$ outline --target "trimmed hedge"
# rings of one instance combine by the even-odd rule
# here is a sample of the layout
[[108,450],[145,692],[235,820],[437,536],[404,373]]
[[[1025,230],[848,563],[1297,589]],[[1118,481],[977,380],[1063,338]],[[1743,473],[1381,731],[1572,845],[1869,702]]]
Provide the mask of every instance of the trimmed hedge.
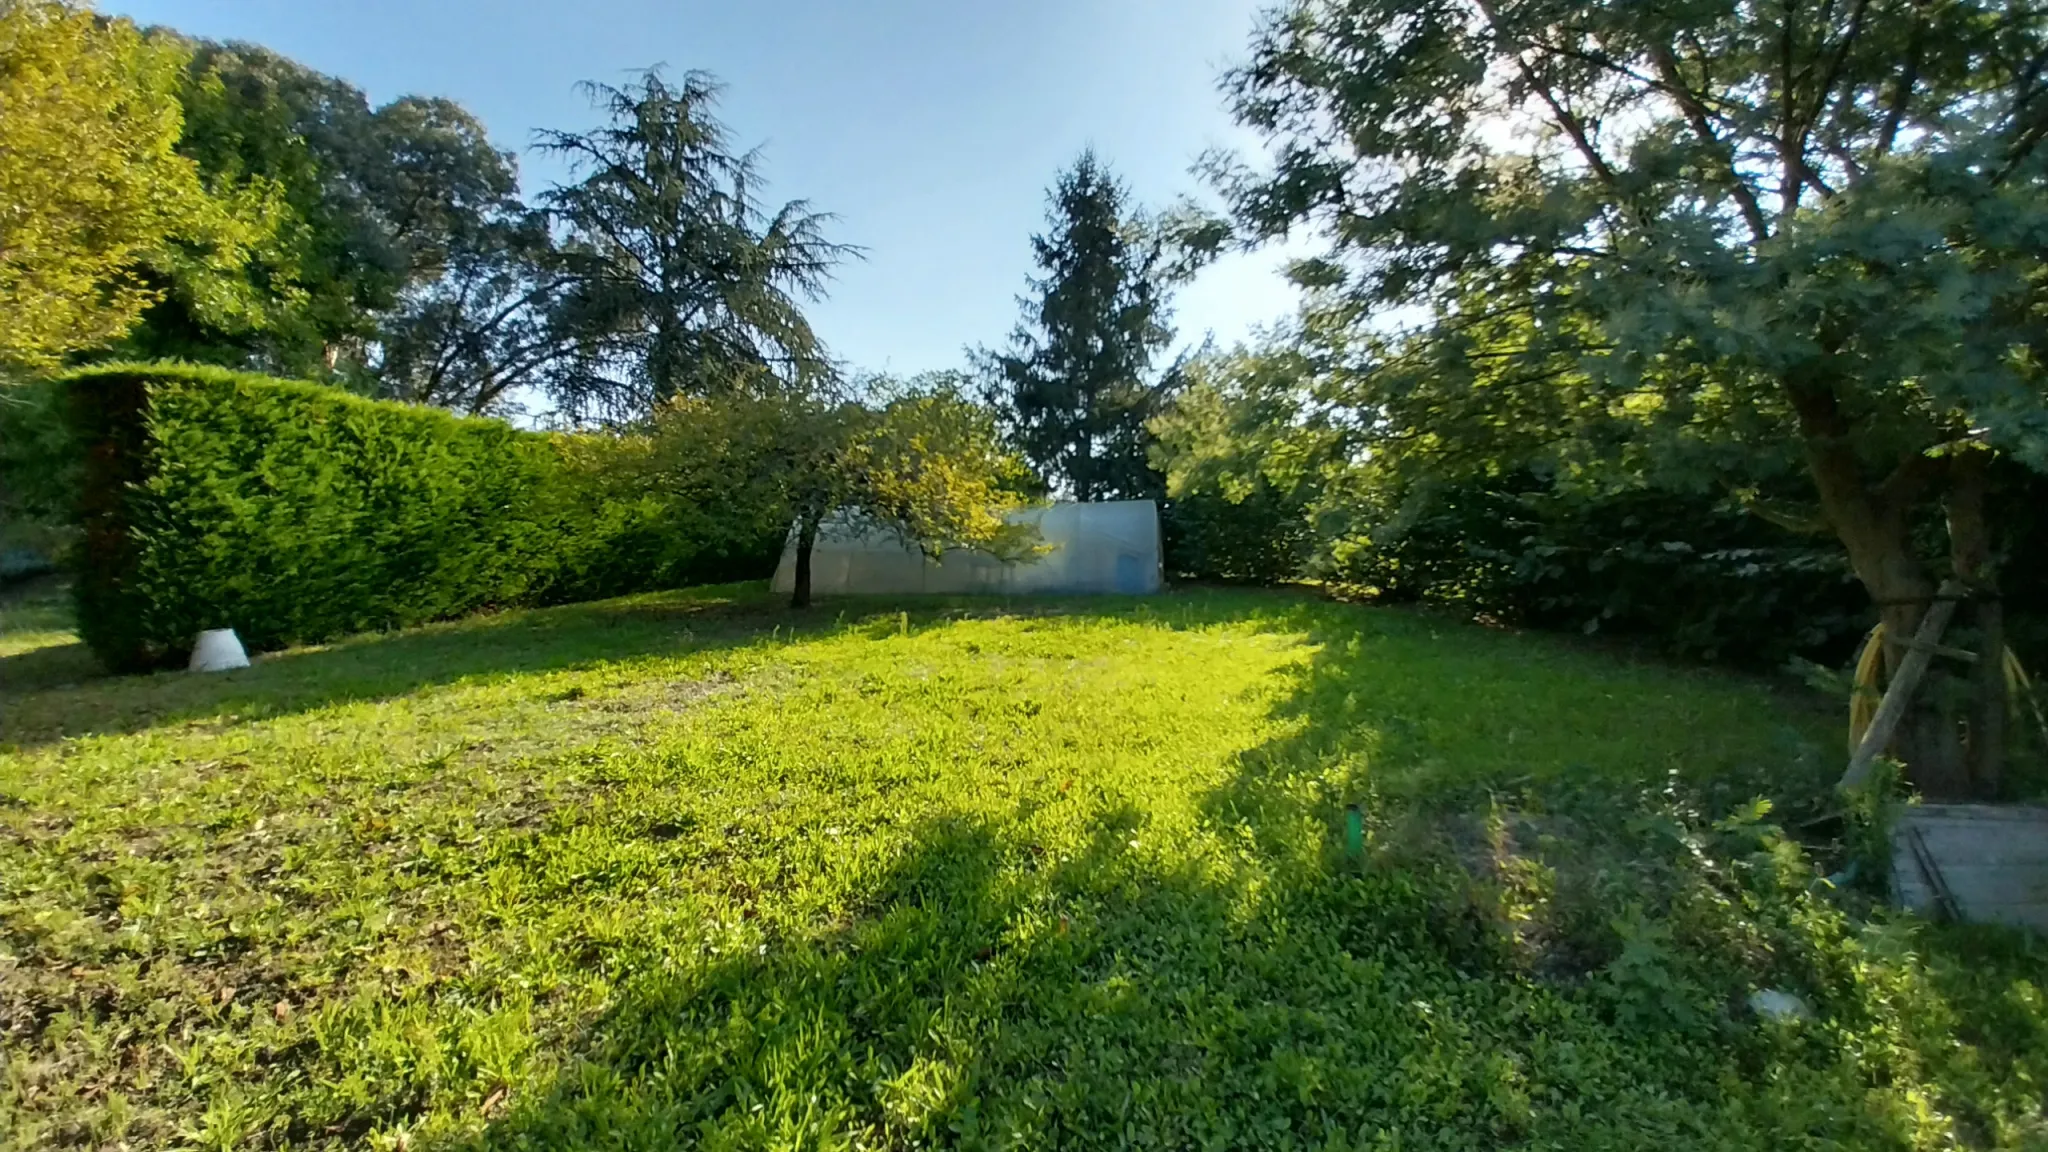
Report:
[[704,561],[734,561],[680,536],[658,499],[611,500],[596,438],[523,432],[501,422],[351,395],[331,388],[193,365],[99,365],[66,376],[70,425],[85,456],[76,592],[81,635],[111,668],[130,672],[182,662],[200,630],[232,626],[252,651],[315,642],[358,631],[402,626],[487,609],[686,584]]

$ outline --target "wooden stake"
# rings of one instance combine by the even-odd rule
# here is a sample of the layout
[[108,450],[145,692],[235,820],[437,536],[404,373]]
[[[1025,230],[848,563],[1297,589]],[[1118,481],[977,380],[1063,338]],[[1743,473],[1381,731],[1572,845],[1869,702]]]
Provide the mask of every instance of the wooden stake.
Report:
[[1874,717],[1838,786],[1842,791],[1861,787],[1868,780],[1874,760],[1890,743],[1895,731],[1911,703],[1911,698],[1937,650],[1941,637],[1954,614],[1964,590],[1959,581],[1951,580],[1944,583],[1924,616],[1893,681],[1888,687]]

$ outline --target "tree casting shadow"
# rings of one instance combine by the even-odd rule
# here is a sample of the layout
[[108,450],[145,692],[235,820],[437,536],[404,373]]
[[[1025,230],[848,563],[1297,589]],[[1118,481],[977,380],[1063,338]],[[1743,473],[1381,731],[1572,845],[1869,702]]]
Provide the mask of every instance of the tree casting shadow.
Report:
[[[1389,809],[1441,812],[1492,795],[1558,804],[1604,787],[1611,813],[1632,804],[1636,779],[1577,780],[1570,762],[1534,765],[1513,755],[1462,765],[1448,726],[1496,705],[1482,738],[1536,722],[1573,698],[1506,702],[1581,653],[1535,648],[1504,637],[1469,658],[1437,654],[1461,691],[1431,696],[1401,664],[1433,641],[1428,619],[1361,620],[1294,598],[1157,604],[1145,622],[1174,629],[1247,622],[1307,635],[1312,650],[1272,709],[1280,734],[1237,757],[1231,773],[1198,799],[1199,845],[1161,852],[1145,809],[1111,801],[1084,816],[1078,850],[1031,840],[1031,809],[1063,800],[1027,797],[1019,814],[946,814],[920,821],[841,919],[804,929],[763,930],[711,958],[684,940],[616,988],[606,1009],[577,1034],[550,1087],[515,1094],[508,1111],[454,1147],[592,1149],[959,1146],[1324,1147],[1611,1143],[1727,1137],[1716,1117],[1746,1106],[1752,1132],[1793,1137],[1804,1082],[1780,1079],[1771,1055],[1727,1071],[1742,1083],[1742,1106],[1723,1095],[1730,1083],[1672,1058],[1671,1038],[1611,1012],[1583,969],[1559,978],[1531,968],[1506,913],[1452,851],[1347,855],[1340,832],[1345,805],[1363,798]],[[1848,1144],[1904,1139],[1898,1118],[1858,1104],[1825,1121]],[[974,608],[938,603],[866,624],[880,637]],[[1133,605],[1047,605],[1045,613],[1139,619]],[[1867,1094],[1851,1062],[1829,1070],[1846,1100]],[[1665,765],[1649,764],[1640,780],[1663,780]]]

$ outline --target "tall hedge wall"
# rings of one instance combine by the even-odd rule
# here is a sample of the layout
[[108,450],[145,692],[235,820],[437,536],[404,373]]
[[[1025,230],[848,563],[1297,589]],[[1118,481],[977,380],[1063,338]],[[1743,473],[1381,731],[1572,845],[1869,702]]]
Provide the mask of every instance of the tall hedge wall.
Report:
[[746,558],[681,537],[657,499],[613,499],[586,443],[570,451],[569,438],[520,431],[500,422],[362,398],[325,387],[195,366],[111,365],[76,372],[65,379],[71,428],[85,455],[76,591],[81,635],[110,667],[126,672],[180,662],[202,629],[232,626],[254,651],[458,615],[476,610],[687,583],[696,568],[744,565]]

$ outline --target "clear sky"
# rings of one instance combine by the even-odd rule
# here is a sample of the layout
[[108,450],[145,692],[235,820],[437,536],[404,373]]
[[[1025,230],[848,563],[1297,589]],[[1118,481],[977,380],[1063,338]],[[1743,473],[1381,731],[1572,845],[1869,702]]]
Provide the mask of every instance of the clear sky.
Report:
[[[741,145],[765,144],[770,199],[804,198],[840,217],[833,236],[868,249],[866,261],[847,265],[812,319],[835,355],[856,367],[906,373],[961,365],[963,345],[996,345],[1011,331],[1030,266],[1028,237],[1042,225],[1046,185],[1079,150],[1092,144],[1148,205],[1207,191],[1187,169],[1204,148],[1250,143],[1225,112],[1216,78],[1244,52],[1261,0],[250,0],[101,0],[101,10],[211,38],[254,41],[357,84],[377,103],[408,93],[452,97],[481,117],[501,147],[519,150],[529,191],[559,176],[549,160],[524,152],[533,129],[587,127],[594,117],[574,85],[583,78],[617,81],[650,64],[710,70],[729,84],[721,113]],[[1187,343],[1210,331],[1226,344],[1291,312],[1294,293],[1278,276],[1277,253],[1228,257],[1180,295],[1176,321]]]

